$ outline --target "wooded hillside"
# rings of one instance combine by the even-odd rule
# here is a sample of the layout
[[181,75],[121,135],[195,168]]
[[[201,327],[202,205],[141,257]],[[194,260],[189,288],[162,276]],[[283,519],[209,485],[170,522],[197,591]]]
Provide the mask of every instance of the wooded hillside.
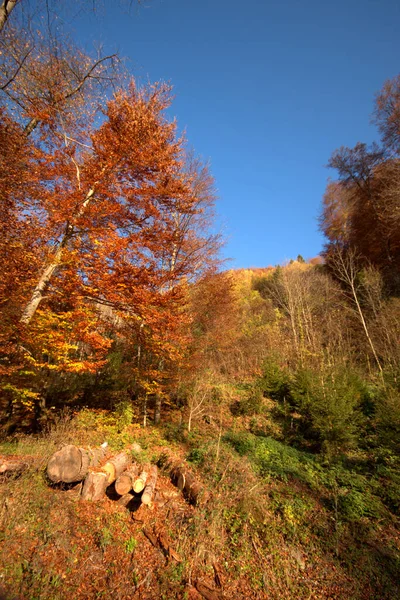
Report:
[[[328,164],[336,173],[322,200],[320,226],[327,240],[320,256],[263,269],[228,270],[217,254],[223,241],[214,229],[215,185],[208,165],[195,155],[168,115],[173,90],[163,82],[141,86],[122,66],[118,55],[89,55],[75,45],[57,20],[57,4],[47,4],[47,27],[28,1],[24,11],[17,12],[20,3],[3,2],[0,12],[0,419],[0,556],[6,593],[34,598],[244,598],[396,598],[399,594],[400,420],[400,75],[385,83],[377,97],[373,116],[381,136],[379,143],[335,150]],[[174,489],[169,472],[159,475],[156,466],[166,447],[176,456]],[[101,500],[93,509],[75,501],[82,491],[83,500]],[[113,453],[108,459],[99,448],[108,441]],[[132,509],[141,493],[140,512]],[[131,445],[140,441],[142,454]]]

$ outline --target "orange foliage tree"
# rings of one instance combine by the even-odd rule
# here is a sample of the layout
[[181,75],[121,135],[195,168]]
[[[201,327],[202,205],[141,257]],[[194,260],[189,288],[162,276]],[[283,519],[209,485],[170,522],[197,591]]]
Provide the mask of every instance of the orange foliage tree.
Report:
[[[37,366],[78,372],[95,370],[100,367],[111,342],[112,328],[101,325],[101,306],[110,307],[119,317],[138,345],[152,347],[152,353],[166,358],[178,355],[180,316],[186,282],[209,265],[217,244],[217,237],[207,235],[206,224],[214,198],[211,192],[212,182],[206,171],[188,163],[183,139],[177,136],[175,123],[166,120],[164,113],[170,102],[170,88],[162,84],[140,89],[132,82],[128,90],[119,92],[108,102],[101,124],[87,133],[83,119],[64,119],[58,114],[52,121],[40,120],[33,141],[7,116],[4,126],[12,129],[22,153],[30,152],[29,161],[21,164],[27,183],[19,205],[20,184],[8,177],[2,188],[10,208],[1,225],[8,232],[11,217],[21,229],[13,260],[10,253],[5,257],[10,278],[19,288],[9,303],[4,289],[3,307],[10,320],[10,305],[14,316],[12,334],[19,330],[18,345]],[[35,259],[24,264],[20,257],[31,247]],[[155,379],[150,370],[146,379]],[[15,154],[15,170],[20,167]],[[18,311],[20,323],[15,327]],[[17,285],[23,276],[23,285]]]

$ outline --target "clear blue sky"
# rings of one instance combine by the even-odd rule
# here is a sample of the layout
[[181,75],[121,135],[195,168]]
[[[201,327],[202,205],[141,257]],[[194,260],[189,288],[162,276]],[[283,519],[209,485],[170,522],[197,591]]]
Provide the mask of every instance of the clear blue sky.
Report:
[[375,139],[376,132],[370,121],[374,96],[385,80],[400,72],[400,0],[246,0],[146,0],[140,9],[134,7],[128,15],[106,0],[98,18],[88,15],[79,21],[78,34],[89,49],[94,40],[103,42],[106,49],[118,49],[128,60],[128,66],[140,80],[166,80],[173,84],[176,97],[172,110],[197,153],[210,160],[217,185],[219,222],[228,240],[224,254],[232,259],[232,267],[250,267],[281,263],[300,254],[307,258],[317,255],[324,244],[317,223],[321,200],[329,173],[325,166],[332,151],[337,147]]

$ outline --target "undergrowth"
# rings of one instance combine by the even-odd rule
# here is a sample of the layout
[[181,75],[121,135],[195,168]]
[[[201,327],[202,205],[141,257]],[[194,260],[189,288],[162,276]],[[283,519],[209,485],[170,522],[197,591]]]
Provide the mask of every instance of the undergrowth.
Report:
[[[216,588],[216,569],[226,596],[238,599],[259,599],[326,598],[363,600],[368,598],[391,599],[398,596],[399,565],[398,516],[399,465],[396,456],[388,451],[369,455],[360,451],[331,460],[285,444],[275,439],[235,428],[224,431],[221,439],[216,426],[199,426],[189,433],[179,424],[144,429],[134,424],[122,424],[119,413],[86,410],[55,421],[39,436],[17,436],[1,443],[0,453],[36,456],[32,469],[18,478],[4,480],[0,487],[0,552],[1,584],[8,595],[40,600],[87,599],[117,597],[121,599],[197,598],[192,585],[199,578]],[[155,461],[164,447],[188,464],[208,494],[208,502],[197,507],[189,506],[182,497],[169,501],[163,508],[141,508],[136,520],[111,499],[91,505],[78,500],[77,491],[48,486],[44,471],[47,459],[63,443],[94,446],[106,440],[115,453],[136,441],[143,450],[134,457],[142,462]],[[143,536],[143,528],[162,530],[181,560],[168,559]],[[159,489],[174,490],[165,472],[159,475]]]

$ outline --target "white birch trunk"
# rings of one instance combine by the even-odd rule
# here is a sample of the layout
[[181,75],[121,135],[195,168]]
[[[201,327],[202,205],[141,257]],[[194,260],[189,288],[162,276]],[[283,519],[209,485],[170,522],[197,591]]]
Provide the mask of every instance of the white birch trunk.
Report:
[[19,0],[4,0],[0,7],[0,32],[2,31],[12,11],[15,7],[18,1]]
[[[45,292],[49,285],[54,274],[61,263],[62,259],[63,251],[74,233],[73,225],[67,224],[66,228],[61,241],[59,243],[51,261],[45,268],[41,275],[37,284],[29,300],[24,309],[20,322],[25,324],[29,324],[44,296]],[[94,195],[94,188],[91,188],[87,194],[75,218],[80,218],[84,213],[87,206]]]

